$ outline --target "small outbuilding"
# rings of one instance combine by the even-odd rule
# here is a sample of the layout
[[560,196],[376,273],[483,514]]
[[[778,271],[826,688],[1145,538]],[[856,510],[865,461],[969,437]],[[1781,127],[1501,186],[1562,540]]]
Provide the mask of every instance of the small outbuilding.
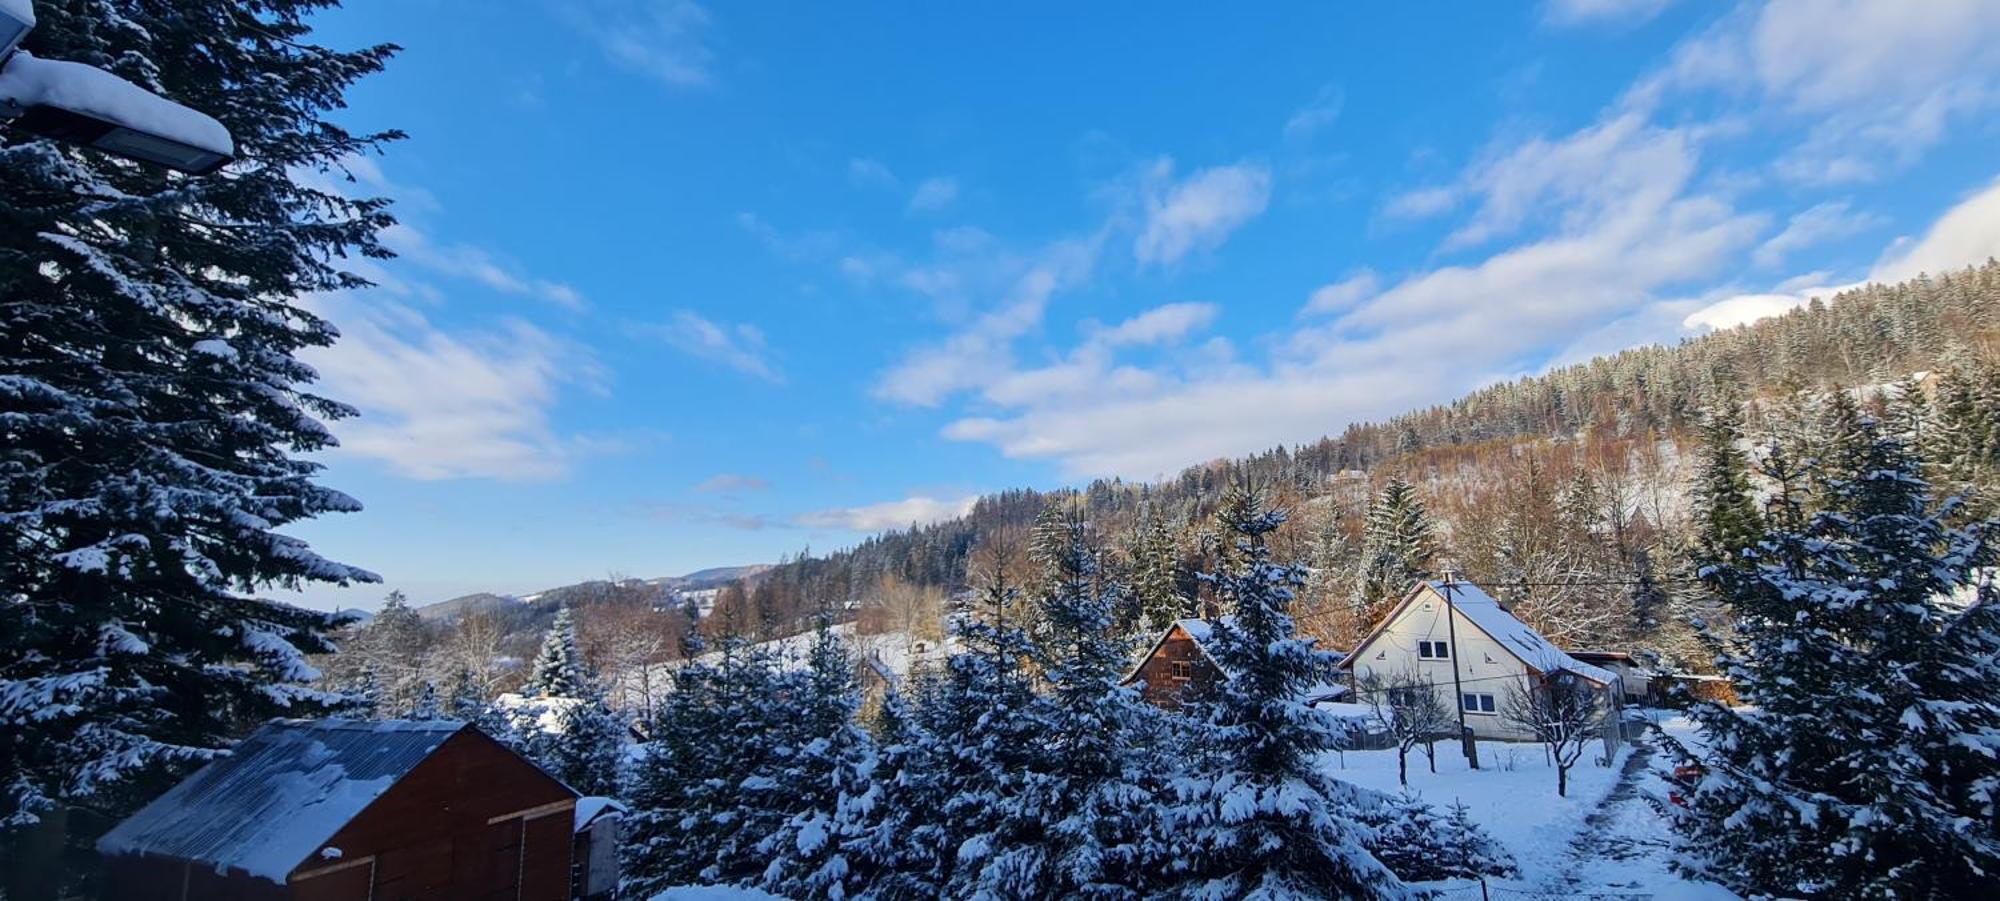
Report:
[[363,721],[330,719],[274,721],[258,730],[228,754],[193,774],[104,835],[96,845],[105,862],[105,898],[327,901],[462,898],[562,901],[571,896],[576,792],[470,725],[455,721]]
[[[1176,709],[1186,701],[1195,700],[1231,675],[1211,651],[1216,625],[1233,622],[1229,616],[1214,621],[1198,618],[1181,619],[1168,626],[1120,684],[1139,687],[1142,697],[1151,704],[1166,709]],[[1350,693],[1347,686],[1334,683],[1313,686],[1300,700],[1316,706],[1325,706],[1339,701]]]

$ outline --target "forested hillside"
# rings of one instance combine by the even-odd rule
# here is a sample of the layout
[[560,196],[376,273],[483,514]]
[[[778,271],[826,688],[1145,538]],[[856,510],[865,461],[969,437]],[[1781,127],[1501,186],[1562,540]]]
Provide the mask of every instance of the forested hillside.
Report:
[[[796,632],[821,599],[870,607],[888,597],[956,592],[973,584],[978,551],[1004,562],[1042,511],[1058,500],[1078,503],[1097,534],[1108,575],[1127,587],[1126,621],[1137,628],[1201,605],[1195,573],[1211,568],[1222,545],[1214,517],[1228,486],[1245,480],[1265,489],[1294,518],[1273,540],[1280,561],[1307,563],[1313,574],[1298,611],[1303,628],[1343,646],[1411,573],[1451,569],[1491,587],[1535,625],[1566,645],[1626,642],[1673,652],[1683,642],[1653,626],[1685,577],[1687,453],[1713,401],[1752,401],[1753,414],[1795,394],[1892,383],[1914,373],[1935,405],[1931,416],[1966,434],[1975,477],[1990,480],[1996,440],[1981,425],[1999,417],[2000,262],[1981,267],[1818,299],[1783,316],[1665,346],[1642,347],[1478,391],[1451,403],[1348,429],[1312,444],[1194,466],[1162,485],[1099,480],[1078,491],[1013,490],[983,497],[965,517],[886,533],[825,557],[802,557],[725,591],[719,608],[735,627],[766,635]],[[1875,404],[1896,392],[1873,392]]]

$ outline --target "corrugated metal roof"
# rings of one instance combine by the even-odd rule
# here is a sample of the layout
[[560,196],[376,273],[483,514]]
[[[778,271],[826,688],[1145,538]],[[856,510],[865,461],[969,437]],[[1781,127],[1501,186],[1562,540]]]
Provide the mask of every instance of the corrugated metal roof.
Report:
[[330,720],[280,720],[267,724],[236,747],[231,754],[202,768],[104,835],[96,845],[102,854],[145,854],[201,861],[223,872],[239,871],[280,883],[368,805],[467,724],[455,721],[366,721]]

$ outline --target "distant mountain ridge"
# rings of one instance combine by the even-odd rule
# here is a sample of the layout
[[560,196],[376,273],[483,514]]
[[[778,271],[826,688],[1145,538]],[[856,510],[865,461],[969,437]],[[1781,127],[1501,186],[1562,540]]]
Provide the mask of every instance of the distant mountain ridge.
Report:
[[426,620],[447,621],[475,613],[493,613],[511,617],[520,614],[552,613],[566,603],[587,601],[607,596],[614,592],[628,592],[638,586],[644,586],[657,592],[659,601],[669,601],[676,593],[717,587],[735,581],[754,578],[771,569],[771,563],[733,566],[710,567],[682,575],[646,579],[592,580],[560,586],[518,596],[487,592],[478,592],[415,607],[417,613]]

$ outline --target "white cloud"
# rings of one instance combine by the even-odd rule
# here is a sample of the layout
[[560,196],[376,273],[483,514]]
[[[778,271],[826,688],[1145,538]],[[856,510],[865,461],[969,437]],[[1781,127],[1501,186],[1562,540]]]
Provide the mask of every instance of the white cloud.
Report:
[[1301,312],[1308,315],[1313,315],[1343,312],[1379,292],[1379,279],[1373,271],[1365,269],[1345,279],[1320,287],[1311,294],[1306,305]]
[[908,202],[908,211],[915,213],[938,211],[952,204],[958,196],[959,188],[956,180],[948,177],[932,177],[920,183]]
[[860,187],[895,187],[899,182],[897,178],[887,166],[875,160],[866,158],[850,159],[848,170],[850,181]]
[[707,493],[730,494],[767,491],[772,485],[767,479],[732,473],[723,473],[711,477],[694,486],[696,491]]
[[1163,305],[1146,311],[1093,336],[1094,340],[1107,346],[1149,345],[1181,339],[1191,332],[1205,327],[1212,322],[1219,311],[1215,304],[1186,302]]
[[402,476],[418,479],[487,478],[527,481],[564,475],[577,455],[591,451],[590,442],[557,436],[548,419],[564,385],[580,381],[594,385],[599,369],[584,352],[525,322],[511,319],[496,329],[455,333],[439,328],[411,308],[371,295],[316,298],[312,304],[340,328],[343,336],[332,348],[308,348],[301,355],[323,378],[317,390],[356,407],[362,415],[331,425],[342,446],[334,453],[378,460]]
[[1808,301],[1812,294],[1779,293],[1775,294],[1751,294],[1735,295],[1705,306],[1683,318],[1683,327],[1690,330],[1722,330],[1786,313]]
[[692,356],[720,364],[737,371],[772,383],[782,383],[785,379],[769,359],[769,354],[762,331],[750,324],[715,323],[691,310],[675,310],[666,322],[645,326],[643,330],[658,336],[677,349]]
[[1793,216],[1785,229],[1760,245],[1753,257],[1757,265],[1766,268],[1775,268],[1794,252],[1818,244],[1856,234],[1882,221],[1880,217],[1864,212],[1854,211],[1846,201],[1828,201],[1816,205]]
[[[1558,139],[1533,139],[1475,166],[1462,181],[1481,240],[1535,227],[1541,234],[1470,263],[1420,272],[1390,284],[1365,271],[1321,290],[1307,308],[1325,316],[1269,342],[1269,357],[1261,362],[1237,361],[1223,343],[1208,360],[1178,353],[1147,367],[1125,362],[1088,340],[1047,367],[1004,371],[981,395],[998,409],[960,417],[943,430],[947,438],[991,444],[1009,457],[1054,461],[1067,475],[1154,477],[1206,459],[1337,433],[1347,422],[1389,415],[1536,368],[1561,347],[1561,336],[1587,334],[1656,304],[1659,292],[1722,272],[1753,245],[1767,220],[1694,188],[1700,138],[1695,132],[1614,118]],[[1680,317],[1647,319],[1672,337]]]
[[1655,17],[1671,4],[1672,0],[1547,0],[1544,11],[1545,19],[1551,24],[1562,26],[1576,26],[1605,24],[1624,26],[1641,24]]
[[425,231],[406,223],[396,223],[378,233],[382,243],[402,258],[439,274],[472,280],[504,293],[536,297],[570,310],[581,310],[586,302],[577,290],[564,283],[518,275],[511,266],[504,265],[485,249],[465,244],[437,244]]
[[1344,92],[1337,86],[1330,85],[1322,88],[1312,101],[1289,117],[1283,128],[1284,137],[1295,140],[1307,138],[1336,121],[1344,106]]
[[2000,181],[1996,181],[1948,210],[1916,241],[1898,241],[1870,272],[1870,280],[1885,282],[1904,280],[1922,273],[1938,274],[2000,257]]
[[1384,215],[1394,220],[1408,220],[1425,219],[1448,211],[1458,203],[1458,193],[1451,188],[1434,186],[1405,192],[1392,198],[1384,208]]
[[1984,0],[1937,0],[1914,7],[1903,0],[1778,0],[1728,14],[1703,34],[1678,46],[1668,64],[1627,92],[1627,106],[1649,111],[1676,94],[1711,92],[1740,101],[1749,121],[1788,137],[1801,130],[1804,136],[1772,166],[1782,177],[1811,185],[1871,180],[1908,165],[1948,133],[1953,123],[1991,112],[2000,102],[2000,5]]
[[1134,253],[1141,264],[1173,265],[1192,252],[1217,249],[1230,234],[1266,210],[1272,182],[1268,168],[1258,164],[1242,163],[1199,170],[1177,183],[1171,180],[1171,162],[1163,160],[1150,173],[1145,199],[1145,224],[1134,245]]
[[589,3],[566,3],[558,6],[565,21],[596,42],[609,59],[618,64],[677,88],[702,87],[712,83],[714,58],[711,14],[702,6],[690,0],[601,0]]
[[802,514],[794,518],[796,524],[810,528],[838,529],[859,532],[871,532],[925,525],[964,515],[970,512],[978,497],[974,495],[955,499],[939,499],[927,496],[913,496],[900,500],[853,507],[835,508]]

